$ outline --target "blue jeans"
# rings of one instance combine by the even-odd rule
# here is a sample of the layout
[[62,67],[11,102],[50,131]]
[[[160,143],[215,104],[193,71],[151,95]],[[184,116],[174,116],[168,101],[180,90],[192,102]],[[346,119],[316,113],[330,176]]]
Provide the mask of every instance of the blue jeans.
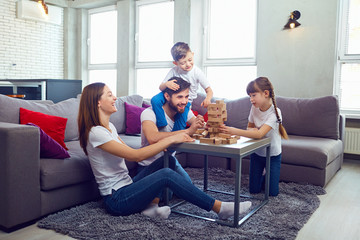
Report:
[[[156,116],[156,123],[157,127],[163,127],[168,125],[165,115],[165,113],[162,107],[166,102],[166,100],[163,92],[160,92],[151,99],[152,108]],[[174,126],[172,131],[176,131],[185,129],[186,127],[187,118],[188,114],[191,104],[189,101],[186,107],[185,106],[185,110],[182,114],[178,113],[175,116]]]
[[[153,162],[149,165],[148,166],[144,166],[138,165],[137,170],[137,174],[133,179],[133,181],[136,181],[162,168],[164,163],[164,157],[160,157]],[[176,159],[175,160],[175,166],[173,169],[171,166],[169,167],[182,176],[191,183],[192,183],[192,181],[190,177],[186,171],[183,168],[175,157],[169,155],[169,159],[172,158]],[[172,197],[173,193],[170,189],[168,195],[170,200]],[[163,193],[160,193],[159,198],[162,199]]]
[[[111,214],[125,216],[140,212],[146,208],[152,201],[155,198],[163,191],[165,187],[169,187],[177,196],[205,210],[210,211],[215,203],[215,199],[203,192],[183,177],[170,168],[162,168],[142,178],[134,178],[135,181],[131,184],[123,187],[117,190],[113,190],[111,195],[108,195],[103,197],[106,210]],[[175,158],[171,157],[169,159],[169,166],[175,166]]]
[[[262,175],[266,165],[266,158],[253,153],[250,157],[250,162],[249,185],[249,193],[259,193],[262,187],[265,182],[265,177]],[[270,161],[270,177],[269,196],[277,196],[279,192],[280,166],[281,168],[281,154],[275,156],[271,156]]]

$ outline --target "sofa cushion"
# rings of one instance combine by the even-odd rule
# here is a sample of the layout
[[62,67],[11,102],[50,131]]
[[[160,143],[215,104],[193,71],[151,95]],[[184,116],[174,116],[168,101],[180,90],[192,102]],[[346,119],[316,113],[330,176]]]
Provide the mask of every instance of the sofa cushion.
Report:
[[[222,100],[226,103],[227,115],[227,120],[225,123],[226,125],[238,128],[245,129],[246,129],[248,122],[248,117],[250,112],[251,104],[249,98],[250,97],[242,97],[244,98],[239,98],[234,100],[230,100],[221,98],[212,98],[212,102],[215,102],[217,100]],[[201,103],[202,103],[206,96],[205,94],[199,93],[197,98],[193,100],[192,105],[192,109],[193,109],[199,112],[199,114],[203,115],[207,112],[207,108],[201,107]]]
[[276,97],[277,106],[281,110],[283,118],[283,124],[289,134],[294,135],[318,137],[336,139],[335,140],[339,138],[339,106],[337,96],[326,96],[317,98],[305,99],[282,97]]
[[289,135],[289,140],[282,140],[282,162],[293,165],[313,167],[321,169],[325,169],[328,164],[329,164],[340,155],[343,153],[343,144],[341,140],[337,140],[326,138],[299,136]]
[[84,153],[80,145],[79,141],[71,141],[66,143],[69,149],[68,153],[72,157],[63,161],[56,160],[58,159],[42,158],[40,160],[40,176],[41,190],[45,191],[67,186],[93,180],[94,178],[88,158]]
[[125,122],[126,122],[125,117],[126,119],[125,110],[125,102],[137,106],[142,107],[143,99],[143,97],[139,95],[132,95],[128,96],[118,97],[116,101],[115,105],[117,109],[117,112],[113,113],[110,118],[110,122],[112,122],[116,128],[118,133],[124,133],[126,129]]
[[35,124],[31,123],[27,123],[27,125],[30,125],[38,128],[40,132],[40,158],[49,158],[60,159],[69,158],[70,156],[66,150],[66,149],[62,147],[62,146],[43,131],[40,127]]
[[145,107],[141,107],[130,104],[129,104],[125,102],[126,120],[126,128],[125,133],[128,134],[133,135],[142,133],[141,132],[141,123],[140,116],[142,112],[146,109]]
[[48,135],[54,140],[58,143],[64,148],[67,149],[67,148],[64,142],[64,137],[67,119],[62,117],[54,116],[38,112],[32,111],[22,108],[20,108],[20,124],[24,124],[31,123],[36,124],[38,128],[39,127]]
[[80,98],[72,98],[59,102],[55,104],[50,104],[39,102],[28,100],[18,99],[5,96],[0,94],[0,122],[19,123],[19,107],[25,108],[32,111],[40,112],[45,114],[57,116],[69,119],[68,120],[66,125],[65,136],[65,141],[78,140],[78,135],[77,118]]

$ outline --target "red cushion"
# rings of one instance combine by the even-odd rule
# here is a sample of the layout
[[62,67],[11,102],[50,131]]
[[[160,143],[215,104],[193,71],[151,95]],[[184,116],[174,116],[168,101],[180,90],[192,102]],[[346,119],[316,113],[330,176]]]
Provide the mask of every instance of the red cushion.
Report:
[[38,112],[32,111],[22,108],[20,108],[20,123],[23,124],[32,123],[38,125],[43,131],[67,150],[68,150],[64,142],[66,125],[67,121],[67,118],[64,118],[56,116],[49,115]]

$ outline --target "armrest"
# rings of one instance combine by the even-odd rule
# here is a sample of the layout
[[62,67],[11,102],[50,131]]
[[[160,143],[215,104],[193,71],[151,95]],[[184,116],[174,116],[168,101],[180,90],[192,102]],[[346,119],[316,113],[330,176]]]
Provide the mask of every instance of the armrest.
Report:
[[36,127],[24,125],[0,122],[0,199],[0,226],[7,229],[15,226],[41,217],[40,198],[40,146],[39,131]]

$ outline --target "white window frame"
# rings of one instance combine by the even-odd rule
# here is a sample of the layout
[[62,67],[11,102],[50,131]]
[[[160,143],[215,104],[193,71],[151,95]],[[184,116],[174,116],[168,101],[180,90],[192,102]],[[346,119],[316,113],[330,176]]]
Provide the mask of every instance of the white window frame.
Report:
[[[90,35],[91,37],[91,14],[100,13],[109,11],[113,11],[113,10],[117,11],[117,9],[116,5],[112,5],[110,6],[103,7],[99,8],[91,9],[88,11],[88,36],[87,43],[88,47],[87,50],[88,56],[87,61],[88,71],[93,70],[117,70],[117,62],[113,63],[101,64],[90,64],[91,54],[90,50],[91,42]],[[88,81],[89,83],[89,78]]]
[[139,29],[139,9],[141,6],[160,3],[167,2],[172,2],[175,0],[144,0],[140,1],[136,1],[136,7],[135,36],[135,70],[138,69],[160,68],[167,68],[172,67],[172,61],[154,61],[140,62],[138,59],[139,43],[138,39]]
[[[136,1],[135,20],[135,52],[134,50],[135,58],[135,62],[134,66],[135,70],[134,75],[135,80],[134,83],[134,88],[136,92],[138,82],[137,75],[137,70],[142,69],[150,69],[165,68],[169,68],[173,67],[173,64],[171,60],[167,61],[149,61],[143,62],[139,61],[138,57],[139,45],[138,37],[139,35],[139,9],[141,6],[160,3],[169,2],[174,2],[174,0],[142,0],[140,1]],[[173,34],[174,36],[174,31]]]
[[[334,87],[333,94],[338,96],[340,102],[341,94],[340,88],[341,82],[341,65],[345,63],[353,63],[360,64],[360,54],[347,54],[345,46],[347,42],[347,23],[349,8],[349,0],[339,1],[338,14],[338,26],[337,24],[338,29],[337,34],[338,32],[338,38],[337,42],[338,42],[337,56],[336,60],[335,67]],[[360,119],[360,111],[358,110],[344,109],[340,109],[341,114],[346,114],[346,118],[353,118]]]
[[[208,30],[210,14],[210,0],[205,0],[204,5],[204,22],[203,47],[203,65],[205,69],[205,73],[206,72],[207,67],[211,67],[232,66],[257,66],[256,53],[257,31],[255,31],[254,57],[252,58],[208,58],[209,36]],[[258,4],[258,0],[254,0],[256,1],[256,11],[257,13],[254,20],[255,21],[255,25],[257,26]]]

